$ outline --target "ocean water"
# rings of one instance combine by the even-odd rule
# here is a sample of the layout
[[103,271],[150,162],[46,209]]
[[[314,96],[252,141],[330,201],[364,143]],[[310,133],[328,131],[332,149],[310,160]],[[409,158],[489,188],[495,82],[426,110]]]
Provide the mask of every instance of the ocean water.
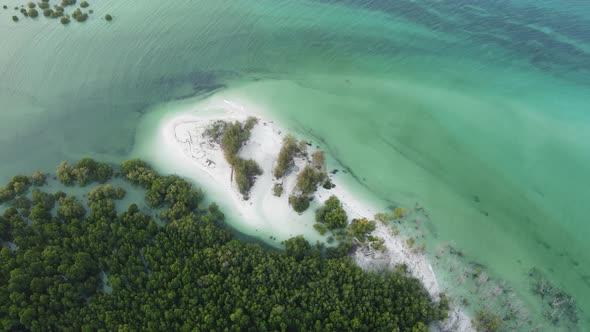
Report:
[[[350,185],[364,197],[382,205],[423,206],[431,218],[421,221],[434,262],[439,247],[448,243],[461,252],[461,264],[475,264],[525,303],[533,323],[528,330],[540,324],[541,330],[589,330],[590,323],[590,233],[589,215],[590,175],[590,4],[584,1],[475,1],[259,0],[214,0],[134,3],[108,0],[90,4],[95,12],[86,23],[67,26],[42,18],[12,23],[13,7],[22,2],[5,0],[8,10],[0,10],[0,178],[4,183],[12,174],[40,169],[51,171],[60,160],[91,156],[116,163],[147,147],[141,143],[149,132],[136,133],[139,124],[152,121],[157,129],[155,113],[175,112],[215,93],[246,99],[263,106],[285,126],[318,142],[328,151],[334,163],[351,174]],[[562,313],[556,326],[542,316],[554,307],[532,293],[531,268],[556,287],[576,298],[577,321]],[[466,291],[475,311],[478,294],[469,296],[470,283],[461,281],[443,262],[436,266],[457,294]],[[116,18],[110,24],[100,18],[108,12]]]

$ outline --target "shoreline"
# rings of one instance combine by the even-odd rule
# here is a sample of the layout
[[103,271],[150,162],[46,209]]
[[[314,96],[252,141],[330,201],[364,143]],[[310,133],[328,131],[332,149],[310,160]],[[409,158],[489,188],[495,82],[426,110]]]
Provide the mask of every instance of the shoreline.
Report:
[[[226,196],[231,198],[231,206],[240,218],[240,222],[249,227],[256,227],[256,232],[271,234],[270,238],[280,242],[294,236],[303,235],[312,243],[319,241],[325,243],[326,238],[320,235],[313,229],[315,209],[333,194],[338,197],[350,220],[365,217],[371,220],[380,210],[355,197],[346,187],[343,180],[343,172],[329,173],[329,178],[336,186],[331,189],[318,188],[309,209],[301,215],[293,211],[288,202],[288,196],[295,186],[298,169],[302,168],[306,161],[302,159],[295,159],[295,170],[291,171],[281,180],[284,190],[283,196],[277,197],[272,194],[272,188],[275,182],[272,171],[281,147],[283,138],[287,132],[272,121],[268,121],[263,112],[252,105],[244,106],[242,102],[224,99],[219,101],[214,98],[210,105],[213,112],[197,112],[191,111],[176,115],[164,123],[160,128],[160,138],[165,140],[163,146],[170,152],[181,153],[185,162],[196,167],[200,179],[203,175]],[[372,234],[383,239],[386,249],[383,253],[361,247],[351,255],[351,259],[364,270],[378,270],[393,269],[400,264],[405,264],[410,274],[420,280],[433,299],[438,300],[442,290],[431,265],[428,261],[426,255],[410,248],[402,236],[392,234],[391,228],[376,220],[376,229]],[[217,120],[242,122],[252,115],[260,120],[252,130],[250,139],[239,151],[239,157],[255,159],[263,171],[252,188],[249,200],[244,200],[232,178],[232,169],[226,161],[221,147],[209,141],[202,135],[208,124]],[[449,318],[433,327],[434,330],[447,330],[450,326],[456,331],[473,331],[469,317],[460,309],[451,307],[449,311]],[[317,150],[310,146],[310,152]]]

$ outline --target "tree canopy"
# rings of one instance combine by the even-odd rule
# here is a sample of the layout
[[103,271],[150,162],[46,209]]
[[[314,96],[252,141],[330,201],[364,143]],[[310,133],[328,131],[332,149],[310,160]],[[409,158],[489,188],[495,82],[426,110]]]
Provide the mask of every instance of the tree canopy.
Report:
[[224,151],[224,155],[227,161],[232,167],[238,189],[245,199],[248,199],[249,193],[255,182],[257,176],[262,174],[262,170],[256,162],[251,159],[247,160],[239,157],[238,153],[242,147],[249,139],[251,131],[258,121],[255,117],[248,117],[244,124],[237,121],[232,123],[221,121],[214,122],[205,130],[205,135],[217,143],[221,144]]
[[278,157],[277,163],[273,171],[273,175],[277,178],[281,178],[288,172],[291,167],[293,163],[293,159],[298,156],[304,156],[306,153],[306,146],[305,142],[298,143],[296,139],[291,135],[287,135],[283,140],[282,146],[280,151]]
[[348,230],[350,235],[360,241],[364,242],[366,236],[370,233],[376,229],[376,225],[375,221],[371,221],[365,218],[358,219],[353,219],[350,224]]
[[224,224],[224,216],[216,204],[203,205],[203,192],[181,177],[159,175],[140,159],[123,162],[119,169],[121,175],[133,185],[144,187],[146,204],[159,209],[162,222],[157,223],[151,210],[134,204],[117,211],[115,201],[124,197],[125,189],[106,184],[89,188],[87,198],[80,198],[62,192],[50,193],[35,189],[25,195],[7,200],[8,207],[0,217],[0,265],[0,329],[8,331],[41,330],[76,331],[122,330],[127,331],[261,331],[265,330],[340,331],[421,331],[432,321],[443,317],[447,306],[434,303],[418,280],[400,271],[379,274],[362,272],[346,254],[350,249],[350,243],[323,252],[299,236],[285,242],[286,251],[270,250],[259,245],[236,240]]
[[341,202],[336,196],[332,195],[326,200],[324,204],[316,213],[316,221],[325,224],[326,227],[331,230],[338,228],[342,228],[346,226],[348,217],[342,206]]

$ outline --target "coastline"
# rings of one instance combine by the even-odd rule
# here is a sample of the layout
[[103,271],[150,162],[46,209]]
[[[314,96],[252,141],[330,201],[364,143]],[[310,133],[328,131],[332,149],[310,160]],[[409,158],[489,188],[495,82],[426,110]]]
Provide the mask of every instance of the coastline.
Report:
[[[303,159],[295,159],[295,170],[287,174],[282,181],[284,193],[281,197],[273,196],[272,189],[274,182],[272,172],[284,138],[287,132],[273,121],[269,121],[263,112],[253,105],[240,101],[212,98],[207,108],[213,112],[186,112],[178,114],[167,120],[161,125],[159,135],[161,147],[167,150],[168,154],[177,156],[177,161],[190,164],[182,166],[195,169],[198,180],[206,179],[211,184],[216,186],[223,195],[231,199],[231,208],[236,212],[241,222],[263,234],[270,235],[270,239],[279,242],[298,235],[303,235],[312,243],[319,241],[325,243],[327,238],[319,235],[313,228],[315,208],[333,194],[338,197],[350,220],[364,217],[372,219],[380,210],[355,196],[346,187],[342,178],[343,172],[329,173],[330,180],[337,186],[331,189],[320,188],[315,192],[313,202],[306,212],[299,214],[292,210],[288,202],[288,194],[295,187],[297,172],[307,162]],[[411,249],[401,235],[394,235],[389,226],[377,221],[375,230],[372,234],[383,239],[386,250],[382,252],[360,248],[351,257],[358,266],[365,270],[375,271],[393,269],[400,264],[405,264],[412,275],[420,280],[433,299],[438,300],[443,290],[425,254]],[[224,156],[220,146],[208,141],[202,135],[207,125],[214,121],[245,121],[250,115],[259,119],[258,124],[252,129],[250,138],[238,153],[240,157],[254,159],[264,172],[257,179],[252,189],[248,200],[244,200],[232,178],[232,171]],[[448,319],[433,326],[433,330],[473,331],[470,319],[462,309],[451,307]],[[311,150],[317,150],[312,145]]]

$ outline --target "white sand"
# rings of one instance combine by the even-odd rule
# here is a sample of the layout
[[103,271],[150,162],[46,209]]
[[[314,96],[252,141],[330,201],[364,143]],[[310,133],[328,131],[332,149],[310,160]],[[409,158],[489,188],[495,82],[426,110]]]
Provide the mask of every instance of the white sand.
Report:
[[[341,173],[329,176],[336,187],[329,190],[320,187],[315,196],[314,202],[308,211],[301,215],[294,212],[288,203],[288,197],[295,185],[297,170],[303,167],[307,161],[300,159],[296,160],[296,169],[291,172],[282,180],[284,191],[282,197],[275,197],[272,192],[273,184],[278,181],[271,175],[286,132],[271,121],[266,120],[258,108],[243,101],[212,99],[207,108],[216,110],[212,114],[186,113],[169,120],[161,128],[161,136],[169,155],[173,155],[176,162],[189,163],[198,170],[199,181],[205,179],[231,198],[232,207],[238,212],[241,222],[250,229],[254,229],[261,235],[270,235],[281,241],[293,236],[303,234],[311,241],[326,239],[313,230],[314,217],[313,212],[315,206],[335,194],[340,200],[350,219],[363,217],[372,218],[378,211],[365,202],[362,202],[347,191],[340,178]],[[231,181],[231,169],[224,157],[221,147],[203,137],[203,132],[208,125],[217,120],[230,121],[244,121],[249,116],[255,116],[260,120],[252,131],[250,140],[239,152],[240,157],[255,160],[263,170],[263,175],[259,176],[251,191],[249,200],[244,200],[235,183]],[[410,272],[421,281],[432,296],[437,299],[441,290],[431,266],[423,254],[412,251],[401,236],[394,236],[387,226],[377,222],[377,228],[373,234],[385,240],[386,252],[382,253],[366,248],[356,251],[352,258],[362,268],[366,270],[392,269],[399,264],[406,264]],[[461,310],[455,310],[445,326],[432,327],[441,330],[468,331],[472,329],[469,319]]]

